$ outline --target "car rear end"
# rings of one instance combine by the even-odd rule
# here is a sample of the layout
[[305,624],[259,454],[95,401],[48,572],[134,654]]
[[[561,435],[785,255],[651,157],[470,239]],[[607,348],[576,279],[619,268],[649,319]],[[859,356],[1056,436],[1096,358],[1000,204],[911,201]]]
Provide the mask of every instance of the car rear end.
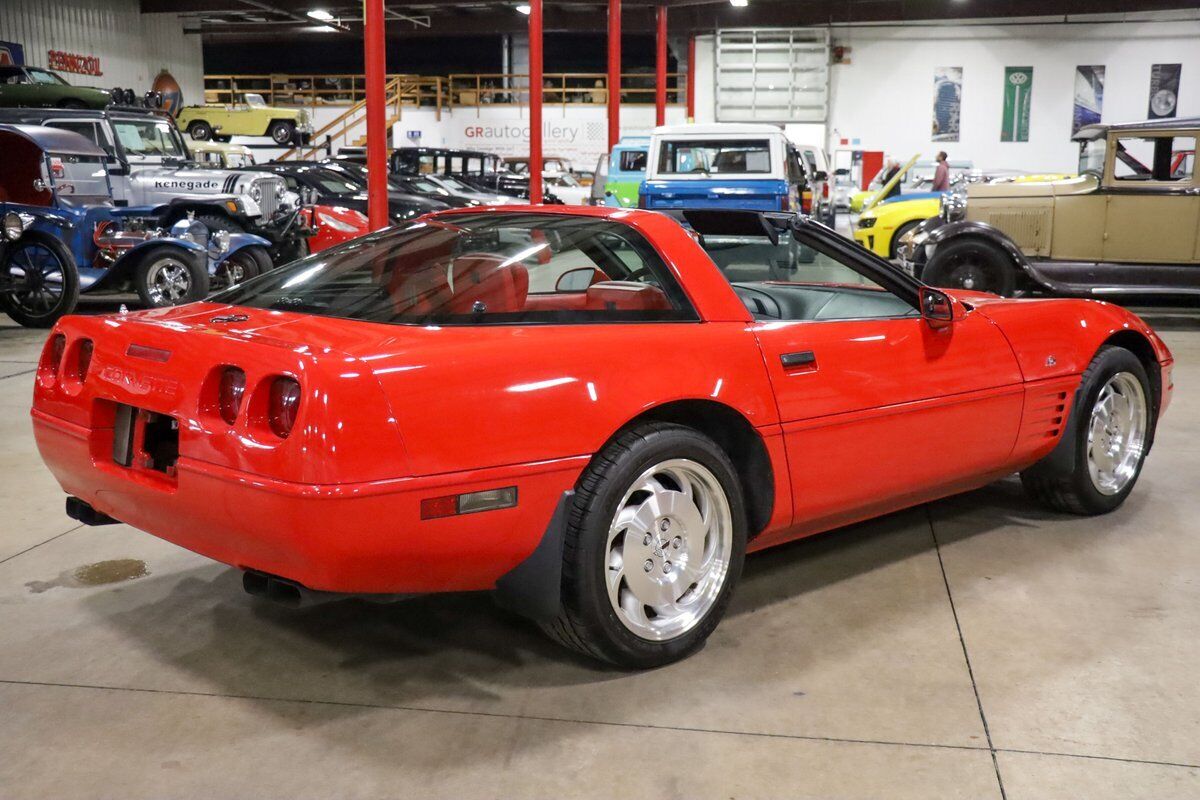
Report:
[[777,211],[800,210],[799,182],[791,179],[787,145],[781,129],[762,125],[703,125],[657,128],[650,143],[646,180],[640,185],[638,207],[654,210],[696,208]]
[[[375,325],[354,324],[346,334],[339,320],[200,302],[180,308],[105,317],[64,317],[55,327],[42,352],[36,376],[32,417],[39,453],[72,501],[67,506],[74,517],[91,522],[111,517],[216,560],[315,590],[344,593],[411,593],[488,588],[532,549],[562,489],[500,469],[413,475],[393,406],[366,362],[347,351],[355,341],[369,340]],[[490,493],[522,481],[522,510],[461,516],[461,504],[496,502]],[[529,538],[507,533],[522,521]]]

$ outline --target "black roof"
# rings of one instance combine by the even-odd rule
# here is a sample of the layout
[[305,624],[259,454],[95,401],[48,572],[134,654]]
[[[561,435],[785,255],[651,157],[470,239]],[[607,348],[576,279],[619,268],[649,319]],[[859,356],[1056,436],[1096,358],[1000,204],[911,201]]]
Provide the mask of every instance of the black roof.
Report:
[[1078,141],[1089,141],[1105,135],[1110,130],[1119,131],[1171,130],[1200,130],[1200,117],[1186,117],[1119,123],[1101,123],[1084,126],[1071,139]]
[[106,157],[106,152],[78,133],[61,129],[37,125],[11,124],[0,124],[0,132],[13,133],[31,141],[45,152],[76,155]]

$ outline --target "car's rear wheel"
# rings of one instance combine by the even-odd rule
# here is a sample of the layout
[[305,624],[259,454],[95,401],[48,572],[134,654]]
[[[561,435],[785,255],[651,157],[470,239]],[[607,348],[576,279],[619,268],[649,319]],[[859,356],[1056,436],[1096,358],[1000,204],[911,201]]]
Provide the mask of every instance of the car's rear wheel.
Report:
[[231,254],[220,263],[210,278],[210,289],[214,291],[226,288],[258,276],[271,268],[271,260],[265,249],[257,246],[247,246]]
[[714,441],[693,429],[667,423],[649,423],[623,432],[595,457],[578,483],[564,541],[561,613],[557,619],[542,626],[553,639],[578,652],[628,668],[651,668],[683,658],[701,646],[721,619],[741,571],[746,542],[746,517],[740,485],[728,456]]
[[1074,436],[1058,446],[1074,448],[1071,471],[1054,466],[1062,461],[1051,456],[1021,474],[1023,485],[1034,498],[1057,510],[1084,515],[1106,513],[1120,506],[1132,490],[1139,476],[1154,434],[1155,420],[1153,394],[1144,366],[1134,354],[1124,348],[1107,346],[1101,348],[1083,375],[1072,412],[1076,420],[1067,430]]
[[282,146],[292,144],[295,128],[292,122],[284,120],[278,120],[271,123],[268,129],[268,134],[275,143]]
[[950,241],[938,247],[923,273],[923,279],[928,283],[935,286],[993,293],[1002,296],[1012,296],[1016,286],[1016,276],[1011,257],[997,246],[980,238],[966,238],[958,241]]
[[193,140],[200,141],[207,141],[213,138],[214,133],[212,127],[208,123],[201,120],[196,120],[189,124],[187,131],[189,135]]
[[73,311],[78,303],[80,286],[76,263],[67,248],[57,239],[27,234],[24,238],[8,247],[3,264],[3,282],[13,286],[13,290],[0,293],[0,309],[19,324],[26,327],[43,328],[52,326],[60,317]]
[[143,304],[149,307],[166,307],[200,300],[209,293],[209,277],[201,255],[192,253],[171,245],[163,245],[150,249],[143,255],[134,271],[135,288]]

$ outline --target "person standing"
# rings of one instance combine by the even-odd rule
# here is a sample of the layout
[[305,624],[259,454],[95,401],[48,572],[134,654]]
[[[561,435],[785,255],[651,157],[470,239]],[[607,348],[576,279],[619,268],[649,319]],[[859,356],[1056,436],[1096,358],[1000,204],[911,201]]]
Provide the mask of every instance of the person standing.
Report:
[[[886,186],[897,174],[900,170],[900,163],[894,159],[889,159],[887,165],[887,169],[883,177],[883,185]],[[888,191],[883,199],[889,199],[900,194],[900,183],[898,180]]]
[[950,186],[949,169],[947,159],[948,157],[946,151],[940,151],[936,157],[937,164],[935,170],[931,189],[936,192],[949,190]]

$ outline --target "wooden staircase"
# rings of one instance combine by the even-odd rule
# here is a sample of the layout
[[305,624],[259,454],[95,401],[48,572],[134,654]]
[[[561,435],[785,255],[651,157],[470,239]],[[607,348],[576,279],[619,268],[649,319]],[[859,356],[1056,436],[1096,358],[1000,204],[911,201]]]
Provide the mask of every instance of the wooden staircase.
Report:
[[[363,146],[366,141],[365,133],[349,141],[349,135],[361,126],[365,126],[366,110],[366,99],[351,106],[343,113],[318,130],[314,132],[309,144],[287,150],[277,160],[311,160],[324,155],[327,137],[334,146],[340,141],[342,145]],[[385,103],[391,112],[387,118],[385,125],[390,128],[400,120],[401,102],[406,92],[410,92],[413,87],[407,84],[404,75],[390,79],[385,86]]]

